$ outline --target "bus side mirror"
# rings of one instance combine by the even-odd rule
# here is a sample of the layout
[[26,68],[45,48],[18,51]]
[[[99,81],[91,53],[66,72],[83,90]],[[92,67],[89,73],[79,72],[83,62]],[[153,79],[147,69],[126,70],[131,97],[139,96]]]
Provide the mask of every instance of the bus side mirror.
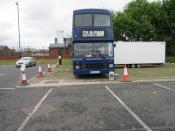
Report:
[[116,47],[116,44],[113,44],[113,47]]

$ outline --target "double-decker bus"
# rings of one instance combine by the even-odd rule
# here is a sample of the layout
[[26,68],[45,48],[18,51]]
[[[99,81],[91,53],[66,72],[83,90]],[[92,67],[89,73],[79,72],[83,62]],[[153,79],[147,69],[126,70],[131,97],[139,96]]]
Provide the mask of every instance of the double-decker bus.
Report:
[[113,33],[112,18],[111,14],[108,10],[102,9],[82,9],[78,10],[74,10],[73,15],[72,39],[73,45],[73,71],[74,75],[80,75],[101,74],[109,74],[110,71],[114,71],[114,58],[113,41],[114,43]]

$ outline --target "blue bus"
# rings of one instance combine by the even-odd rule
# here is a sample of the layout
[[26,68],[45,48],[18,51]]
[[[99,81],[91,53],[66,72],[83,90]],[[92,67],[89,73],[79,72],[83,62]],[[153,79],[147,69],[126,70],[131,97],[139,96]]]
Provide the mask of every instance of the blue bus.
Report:
[[82,9],[78,10],[74,10],[73,15],[72,39],[73,45],[73,71],[74,75],[83,75],[104,74],[109,74],[110,71],[114,71],[114,58],[113,41],[114,43],[113,32],[112,19],[111,12],[107,10],[103,9]]

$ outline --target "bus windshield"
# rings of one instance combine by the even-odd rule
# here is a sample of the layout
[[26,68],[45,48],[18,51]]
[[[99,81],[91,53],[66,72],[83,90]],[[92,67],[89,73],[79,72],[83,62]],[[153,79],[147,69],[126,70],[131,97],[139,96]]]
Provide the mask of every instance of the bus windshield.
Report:
[[[80,15],[76,15],[75,18],[75,26],[94,26],[92,25],[97,26],[111,26],[111,24],[110,15],[100,14],[93,14],[95,15],[89,14],[78,14]],[[94,19],[94,23],[93,21]]]
[[75,43],[74,46],[74,57],[105,57],[112,56],[113,54],[113,50],[112,43]]

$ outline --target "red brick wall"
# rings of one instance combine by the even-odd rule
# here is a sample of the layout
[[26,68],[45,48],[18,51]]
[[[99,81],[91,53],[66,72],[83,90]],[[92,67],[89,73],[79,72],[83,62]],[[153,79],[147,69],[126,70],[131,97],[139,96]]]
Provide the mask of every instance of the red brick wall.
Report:
[[[19,59],[19,56],[0,56],[0,60],[15,60]],[[34,56],[35,59],[57,59],[57,56]],[[64,56],[61,58],[72,58],[69,56]]]
[[[49,52],[49,56],[34,56],[35,59],[53,59],[58,58],[57,49],[58,48],[50,48]],[[62,58],[71,58],[71,56],[72,50],[69,48],[62,48],[61,50],[61,54]],[[19,58],[18,54],[17,56],[0,56],[0,60],[15,60],[19,59]]]
[[[15,60],[19,59],[19,56],[0,56],[0,60]],[[35,59],[54,59],[58,57],[52,56],[34,56]]]
[[[64,57],[71,57],[72,53],[72,49],[68,48],[63,48],[59,49],[61,50],[61,56]],[[49,51],[49,55],[52,56],[56,56],[57,58],[58,54],[58,49],[56,48],[50,48]]]
[[57,57],[51,56],[34,56],[35,59],[55,59]]
[[19,57],[20,56],[0,56],[0,60],[17,60]]
[[72,49],[68,48],[64,48],[61,53],[62,56],[68,56],[68,57],[72,56]]
[[58,56],[57,49],[58,48],[50,48],[49,51],[49,55],[52,56]]

